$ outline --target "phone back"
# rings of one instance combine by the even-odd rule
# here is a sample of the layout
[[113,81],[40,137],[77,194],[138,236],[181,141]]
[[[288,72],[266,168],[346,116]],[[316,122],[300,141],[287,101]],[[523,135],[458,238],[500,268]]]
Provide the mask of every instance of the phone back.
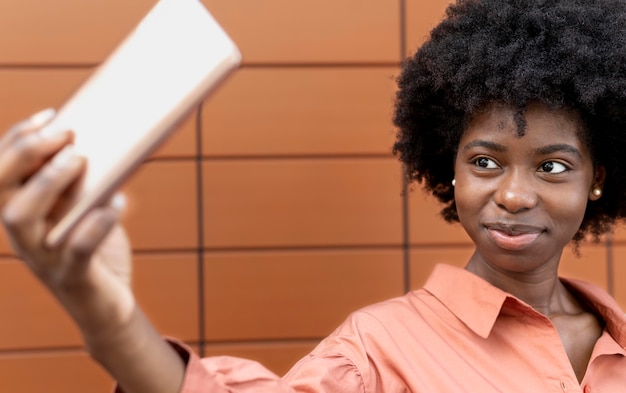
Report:
[[106,202],[140,164],[149,155],[167,138],[184,118],[240,64],[241,56],[237,47],[199,0],[160,0],[139,24],[60,109],[55,117],[41,132],[45,134],[71,129],[75,134],[74,147],[77,153],[87,158],[87,170],[67,210],[48,235],[47,243],[53,246],[62,241],[81,218],[92,208]]

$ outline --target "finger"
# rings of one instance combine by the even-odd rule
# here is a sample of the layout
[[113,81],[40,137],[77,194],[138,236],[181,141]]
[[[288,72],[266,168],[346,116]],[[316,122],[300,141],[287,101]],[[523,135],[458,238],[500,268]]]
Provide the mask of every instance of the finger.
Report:
[[67,256],[69,260],[74,261],[73,265],[75,269],[84,269],[87,264],[79,262],[89,260],[98,247],[109,234],[118,221],[119,213],[115,208],[108,206],[104,206],[90,211],[78,224],[70,234],[64,245],[64,252]]
[[46,219],[62,193],[78,178],[84,167],[84,159],[78,157],[69,146],[63,150],[35,175],[18,191],[3,209],[2,218],[10,234],[18,243],[36,246],[41,245],[45,229]]
[[127,202],[126,197],[122,192],[118,192],[108,201],[107,205],[117,212],[121,216],[125,210],[127,205]]
[[23,134],[12,138],[12,143],[6,144],[4,148],[0,149],[0,188],[9,186],[21,183],[37,169],[48,159],[65,145],[71,142],[72,136],[69,131],[57,133],[48,137],[43,137],[37,133]]
[[[114,212],[115,214],[116,220],[118,220],[122,217],[124,210],[126,206],[126,198],[121,192],[117,192],[107,201],[97,208]],[[48,234],[47,238],[45,239],[45,243],[48,248],[54,248],[58,246],[58,242],[56,238],[51,236],[54,231],[55,230],[51,230]]]
[[0,150],[7,144],[10,144],[18,135],[33,132],[39,129],[45,125],[55,116],[56,112],[53,108],[48,108],[32,115],[27,119],[20,122],[14,125],[5,133],[0,141]]
[[67,143],[71,138],[71,134],[67,132],[58,133],[48,137],[43,135],[38,131],[52,120],[56,113],[54,109],[49,108],[35,114],[10,128],[0,140],[0,187],[8,184],[19,183],[19,179],[31,174],[42,164],[44,159],[48,158],[61,148],[62,144]]

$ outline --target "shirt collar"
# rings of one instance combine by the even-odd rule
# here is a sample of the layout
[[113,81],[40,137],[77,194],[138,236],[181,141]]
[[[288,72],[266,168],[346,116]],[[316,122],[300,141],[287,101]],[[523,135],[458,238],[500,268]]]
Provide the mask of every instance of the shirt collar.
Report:
[[487,338],[499,315],[503,304],[510,295],[470,272],[464,269],[444,264],[437,264],[423,288],[434,296],[474,332],[483,338]]
[[[509,299],[508,304],[527,305],[520,300],[508,293],[492,285],[485,280],[464,269],[445,264],[438,264],[424,286],[424,289],[433,295],[475,333],[484,338],[488,337],[505,303]],[[594,285],[583,281],[570,279],[560,279],[566,286],[578,294],[580,299],[587,302],[606,322],[608,332],[622,348],[626,348],[626,318],[624,313],[616,302],[608,293]]]

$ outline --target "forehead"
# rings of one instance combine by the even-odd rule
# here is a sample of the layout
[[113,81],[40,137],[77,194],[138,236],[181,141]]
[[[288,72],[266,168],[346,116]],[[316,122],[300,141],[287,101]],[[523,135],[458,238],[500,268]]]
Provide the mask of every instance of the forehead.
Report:
[[580,118],[575,112],[562,109],[555,109],[539,104],[530,104],[522,110],[503,104],[494,104],[484,108],[476,113],[469,122],[461,138],[461,145],[469,139],[483,138],[503,140],[507,140],[511,143],[524,144],[531,143],[535,145],[558,143],[570,143],[586,150],[587,146],[585,142],[583,124]]

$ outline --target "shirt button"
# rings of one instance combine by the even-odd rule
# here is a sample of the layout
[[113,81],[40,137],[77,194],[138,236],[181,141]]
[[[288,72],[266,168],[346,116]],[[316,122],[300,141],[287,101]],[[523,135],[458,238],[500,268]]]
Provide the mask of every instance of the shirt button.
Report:
[[565,382],[563,380],[562,382],[561,380],[560,385],[563,391],[567,391],[567,387]]
[[584,393],[591,393],[592,391],[591,387],[588,385],[584,387]]

